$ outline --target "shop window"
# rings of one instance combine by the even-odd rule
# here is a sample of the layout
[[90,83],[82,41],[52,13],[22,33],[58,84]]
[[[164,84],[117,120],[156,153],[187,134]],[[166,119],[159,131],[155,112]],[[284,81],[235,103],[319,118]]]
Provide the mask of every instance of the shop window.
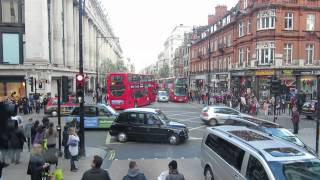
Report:
[[17,23],[18,21],[18,4],[19,0],[1,0],[2,10],[2,22],[9,23]]
[[19,64],[20,60],[20,53],[19,38],[19,34],[5,33],[2,34],[3,42],[2,40],[3,50],[3,64]]

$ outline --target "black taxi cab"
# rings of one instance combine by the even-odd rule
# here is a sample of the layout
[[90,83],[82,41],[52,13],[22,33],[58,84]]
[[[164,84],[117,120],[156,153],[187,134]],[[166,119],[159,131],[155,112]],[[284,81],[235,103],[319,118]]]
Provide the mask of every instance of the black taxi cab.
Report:
[[113,123],[110,128],[109,132],[111,136],[116,136],[119,142],[124,142],[132,140],[135,141],[148,141],[167,142],[174,145],[184,142],[188,139],[188,131],[187,126],[181,123],[169,120],[161,110],[149,108],[133,108],[122,111]]

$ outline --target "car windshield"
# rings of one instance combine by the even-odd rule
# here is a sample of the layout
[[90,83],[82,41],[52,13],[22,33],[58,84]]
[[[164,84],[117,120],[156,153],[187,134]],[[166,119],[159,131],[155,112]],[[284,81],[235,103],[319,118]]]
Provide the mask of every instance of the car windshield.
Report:
[[298,145],[303,147],[305,146],[303,142],[297,137],[288,130],[284,128],[263,128],[266,132],[275,136],[282,138]]
[[167,92],[165,91],[160,91],[158,92],[159,96],[167,96]]
[[170,121],[163,112],[159,111],[158,111],[156,115],[157,115],[158,118],[162,121],[166,123],[169,123]]
[[277,162],[273,161],[268,163],[275,177],[275,179],[294,180],[316,180],[320,179],[320,160],[318,159],[310,159],[312,160],[296,161],[288,161],[290,162],[285,161]]
[[113,108],[104,104],[101,104],[99,105],[105,108],[110,112],[112,113],[110,114],[116,115],[114,114],[118,114]]

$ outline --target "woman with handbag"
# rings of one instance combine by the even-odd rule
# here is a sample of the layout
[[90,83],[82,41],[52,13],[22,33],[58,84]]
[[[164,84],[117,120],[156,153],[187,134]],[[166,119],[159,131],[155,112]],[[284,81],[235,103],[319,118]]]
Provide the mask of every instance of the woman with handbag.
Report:
[[74,127],[71,127],[70,130],[69,136],[68,143],[67,143],[69,147],[68,148],[71,156],[70,159],[71,171],[73,172],[77,172],[78,168],[76,168],[74,160],[75,162],[78,158],[79,148],[79,142],[80,140],[78,136]]

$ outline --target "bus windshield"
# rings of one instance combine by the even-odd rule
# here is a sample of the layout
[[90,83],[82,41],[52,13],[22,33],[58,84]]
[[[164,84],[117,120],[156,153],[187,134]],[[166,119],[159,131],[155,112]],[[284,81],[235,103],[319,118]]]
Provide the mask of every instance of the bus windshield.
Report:
[[177,86],[179,87],[175,87],[174,92],[175,95],[180,96],[185,96],[187,93],[187,91],[185,87]]

